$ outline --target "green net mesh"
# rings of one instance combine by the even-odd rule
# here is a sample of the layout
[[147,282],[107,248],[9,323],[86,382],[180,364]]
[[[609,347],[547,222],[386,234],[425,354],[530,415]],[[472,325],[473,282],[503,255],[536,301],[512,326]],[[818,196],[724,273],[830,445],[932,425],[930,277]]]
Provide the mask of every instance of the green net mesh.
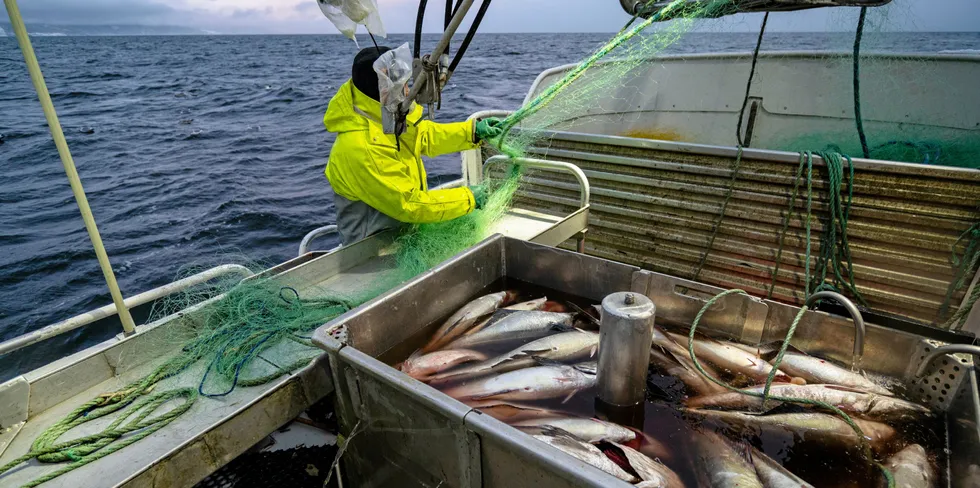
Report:
[[732,0],[714,0],[692,4],[682,0],[677,0],[647,19],[635,19],[614,37],[569,71],[559,80],[504,120],[505,133],[497,143],[503,153],[510,155],[523,155],[531,145],[546,145],[549,129],[562,129],[588,118],[597,113],[615,112],[623,105],[629,105],[632,99],[640,99],[650,95],[640,91],[619,93],[612,100],[606,95],[612,87],[628,87],[633,79],[643,74],[639,67],[650,59],[661,54],[680,40],[696,26],[701,19],[716,16],[733,8]]
[[482,209],[476,210],[462,217],[447,222],[419,225],[403,235],[398,239],[397,265],[403,277],[408,278],[419,274],[487,237],[492,233],[494,225],[510,206],[512,198],[520,183],[521,173],[516,166],[501,179],[490,179],[485,182],[492,189],[487,202]]

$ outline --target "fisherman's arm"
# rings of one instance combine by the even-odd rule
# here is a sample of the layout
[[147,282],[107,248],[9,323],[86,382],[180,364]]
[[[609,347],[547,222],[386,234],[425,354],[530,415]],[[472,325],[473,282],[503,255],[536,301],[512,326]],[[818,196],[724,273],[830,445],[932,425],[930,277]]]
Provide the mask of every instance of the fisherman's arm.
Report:
[[473,120],[453,123],[438,123],[427,120],[422,120],[417,127],[420,134],[420,151],[424,156],[434,157],[476,148],[479,144],[474,128],[475,124]]
[[410,177],[403,163],[392,158],[387,158],[381,153],[389,148],[373,148],[368,150],[371,159],[365,169],[356,173],[356,184],[362,189],[358,193],[362,201],[385,214],[399,221],[412,224],[442,222],[465,215],[475,208],[474,194],[468,188],[459,188],[423,191],[416,180]]

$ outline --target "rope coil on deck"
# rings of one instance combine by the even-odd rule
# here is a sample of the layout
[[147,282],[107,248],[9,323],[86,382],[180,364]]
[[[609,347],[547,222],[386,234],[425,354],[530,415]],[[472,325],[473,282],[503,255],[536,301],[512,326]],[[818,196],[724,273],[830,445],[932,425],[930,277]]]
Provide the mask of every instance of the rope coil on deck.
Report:
[[[34,458],[43,463],[69,463],[22,486],[29,488],[44,483],[120,450],[156,432],[189,411],[200,397],[219,397],[227,395],[237,388],[262,385],[299,369],[319,355],[306,355],[285,365],[272,364],[273,372],[249,378],[242,377],[242,373],[259,354],[286,339],[313,348],[313,344],[301,332],[307,332],[351,309],[352,301],[343,299],[303,300],[293,288],[273,286],[268,282],[241,283],[206,308],[190,314],[200,314],[195,332],[197,337],[188,342],[178,353],[144,377],[117,390],[97,396],[77,408],[41,433],[35,440],[28,453],[0,467],[0,475]],[[178,387],[163,391],[153,391],[162,381],[179,375],[199,361],[211,356],[207,368],[197,387]],[[115,414],[116,418],[100,432],[64,441],[58,441],[72,430],[89,422]],[[229,383],[228,388],[220,393],[206,393],[205,386],[212,371]],[[174,307],[181,311],[186,305],[177,302]],[[169,408],[158,416],[153,413]]]

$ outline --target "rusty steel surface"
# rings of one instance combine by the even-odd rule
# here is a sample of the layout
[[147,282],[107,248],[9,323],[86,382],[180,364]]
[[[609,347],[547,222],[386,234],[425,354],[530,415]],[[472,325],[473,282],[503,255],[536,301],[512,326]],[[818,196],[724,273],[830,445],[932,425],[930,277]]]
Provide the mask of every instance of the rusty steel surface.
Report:
[[[592,201],[586,253],[685,278],[694,277],[731,184],[731,199],[697,281],[727,288],[739,287],[759,297],[769,294],[782,229],[799,163],[799,154],[745,149],[735,183],[731,183],[735,149],[587,134],[554,133],[541,146],[528,149],[532,155],[578,164],[592,183]],[[956,292],[944,317],[938,315],[956,268],[950,264],[951,249],[962,232],[980,219],[980,171],[855,159],[854,195],[848,222],[848,234],[857,288],[873,310],[929,324],[941,324],[961,303],[965,289]],[[803,179],[784,240],[784,246],[772,298],[799,306],[804,301],[806,184]],[[517,206],[545,212],[568,212],[575,204],[575,184],[569,177],[541,172],[528,172],[515,200]],[[827,218],[828,176],[823,161],[814,156],[810,269],[815,267]],[[845,170],[844,192],[849,181]]]

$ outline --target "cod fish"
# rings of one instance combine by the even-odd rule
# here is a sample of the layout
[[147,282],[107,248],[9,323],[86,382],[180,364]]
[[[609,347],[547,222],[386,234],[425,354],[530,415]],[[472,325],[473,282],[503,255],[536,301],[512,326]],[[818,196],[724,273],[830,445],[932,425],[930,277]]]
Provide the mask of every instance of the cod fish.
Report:
[[542,359],[563,362],[569,362],[594,358],[597,352],[599,343],[599,333],[577,330],[560,333],[544,337],[518,347],[508,352],[480,363],[432,377],[432,381],[449,380],[458,380],[493,373],[502,373],[534,366]]
[[489,399],[504,400],[535,400],[553,398],[565,398],[565,402],[580,390],[592,387],[596,384],[596,362],[570,366],[564,365],[542,366],[523,369],[473,381],[446,389],[444,393],[460,401]]
[[527,301],[507,306],[503,308],[504,310],[525,311],[541,310],[547,302],[547,297],[540,297],[542,298]]
[[[717,420],[729,425],[756,433],[760,431],[776,433],[790,433],[802,439],[830,447],[854,448],[861,446],[861,440],[853,429],[843,420],[833,415],[818,413],[796,413],[761,415],[755,415],[736,412],[705,410],[683,410],[686,412],[707,419]],[[852,419],[855,423],[861,429],[873,450],[880,452],[897,434],[895,429],[883,423],[857,419]]]
[[752,462],[756,470],[757,475],[762,482],[765,488],[813,488],[813,486],[800,478],[788,470],[779,463],[755,448],[751,446],[750,453]]
[[566,432],[576,438],[589,443],[596,443],[602,441],[622,443],[634,440],[637,436],[633,431],[620,425],[593,418],[571,417],[566,416],[562,417],[540,418],[516,422],[511,425],[520,428],[540,428],[549,427],[559,429]]
[[545,443],[603,471],[621,480],[632,483],[638,481],[638,479],[621,468],[608,458],[604,453],[594,446],[565,435],[534,435],[533,437]]
[[470,335],[483,329],[491,323],[504,317],[514,311],[524,311],[545,310],[548,302],[546,296],[538,299],[523,302],[507,306],[500,309],[490,316],[482,320],[472,327],[467,330],[463,335]]
[[486,401],[474,401],[466,402],[467,405],[500,421],[511,424],[527,420],[555,418],[566,414],[558,411],[545,409],[534,406],[511,402],[507,402],[492,400]]
[[414,355],[406,360],[400,367],[401,371],[416,379],[424,380],[433,375],[458,365],[475,361],[485,361],[488,357],[480,352],[464,349],[450,349],[417,356]]
[[[683,346],[670,337],[669,337],[667,332],[655,324],[653,334],[653,345],[658,346],[665,351],[675,356],[681,356],[689,358],[689,352],[686,347],[687,342],[686,338],[683,338]],[[673,335],[676,337],[680,338],[680,336]]]
[[482,330],[473,334],[463,336],[449,344],[449,348],[470,348],[477,345],[507,340],[516,340],[538,338],[555,331],[570,331],[574,323],[574,314],[559,313],[539,311],[527,311],[525,312],[515,312],[489,325]]
[[884,464],[886,468],[890,470],[895,480],[895,488],[934,488],[937,484],[938,476],[923,447],[917,443],[905,448],[889,458]]
[[[711,339],[694,339],[694,346],[695,352],[701,362],[706,361],[710,362],[716,366],[734,373],[742,374],[756,381],[765,381],[773,368],[770,364],[753,354],[738,347]],[[668,332],[669,337],[679,344],[688,344],[687,338]],[[792,379],[782,371],[777,371],[776,381],[790,382]]]
[[694,433],[692,438],[695,457],[695,465],[697,469],[701,487],[719,488],[764,488],[747,456],[733,448],[728,440],[713,432],[706,431]]
[[615,442],[610,443],[623,453],[631,468],[635,471],[642,481],[639,486],[643,486],[651,488],[684,488],[684,484],[675,472],[663,464],[631,448]]
[[468,303],[447,319],[439,328],[427,344],[422,349],[424,353],[430,352],[453,340],[474,325],[483,317],[490,314],[499,308],[513,301],[516,297],[516,292],[510,291],[504,291],[483,296]]
[[832,384],[849,387],[881,395],[892,396],[892,392],[882,387],[860,374],[849,371],[828,361],[801,353],[787,352],[780,364],[780,369],[790,375],[803,378],[809,383]]
[[[650,362],[667,373],[679,379],[691,390],[700,395],[710,395],[730,391],[725,388],[709,380],[697,371],[688,357],[682,356],[678,357],[669,352],[665,354],[659,350],[659,346],[655,345],[651,348]],[[709,366],[702,364],[708,373],[717,377],[711,370]]]
[[[774,396],[786,397],[818,401],[835,406],[848,413],[871,419],[890,420],[926,415],[930,414],[930,410],[920,405],[893,397],[874,394],[835,385],[815,385],[773,384],[769,393]],[[756,409],[763,407],[763,399],[736,392],[726,392],[689,399],[685,404],[691,408],[701,408],[739,410]],[[764,386],[756,386],[744,390],[761,394],[764,390]],[[770,400],[768,405],[773,406],[780,405],[778,401]]]

